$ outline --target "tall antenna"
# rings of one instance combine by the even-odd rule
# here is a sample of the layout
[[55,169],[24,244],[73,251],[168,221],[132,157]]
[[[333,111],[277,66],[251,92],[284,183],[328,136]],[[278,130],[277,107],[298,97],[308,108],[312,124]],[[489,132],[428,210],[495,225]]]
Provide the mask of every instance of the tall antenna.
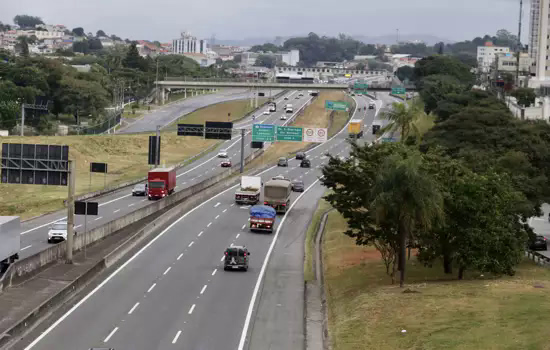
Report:
[[[520,0],[519,22],[518,27],[518,31],[516,55],[516,86],[519,86],[519,66],[520,62],[521,44],[521,39],[522,19],[522,10],[523,0]],[[497,69],[498,71],[498,66]]]
[[396,29],[396,34],[397,32],[396,37],[396,44],[399,44],[399,29]]

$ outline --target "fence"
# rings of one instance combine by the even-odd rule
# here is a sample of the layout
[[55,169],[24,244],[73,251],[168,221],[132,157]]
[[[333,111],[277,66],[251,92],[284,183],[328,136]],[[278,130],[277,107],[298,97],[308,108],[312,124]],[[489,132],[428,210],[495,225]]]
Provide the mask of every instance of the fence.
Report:
[[90,135],[101,134],[106,132],[111,129],[117,125],[121,122],[122,113],[118,112],[117,114],[111,114],[108,118],[97,124],[91,126],[85,127],[71,127],[71,133],[73,134],[86,135]]

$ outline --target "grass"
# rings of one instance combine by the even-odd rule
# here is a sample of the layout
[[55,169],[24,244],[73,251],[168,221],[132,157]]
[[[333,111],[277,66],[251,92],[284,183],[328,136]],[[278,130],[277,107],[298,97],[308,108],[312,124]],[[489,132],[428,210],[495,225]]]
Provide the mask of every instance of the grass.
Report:
[[[420,118],[415,121],[415,126],[416,126],[421,137],[435,125],[435,116],[433,115],[427,115],[421,118]],[[411,132],[412,136],[416,135],[414,131]]]
[[330,209],[330,204],[322,198],[318,203],[317,207],[307,231],[305,241],[305,247],[304,270],[304,280],[307,282],[315,280],[315,273],[313,267],[313,258],[315,250],[315,240],[317,232],[319,228],[322,216],[326,210]]
[[[136,135],[102,135],[50,137],[4,137],[1,142],[10,143],[65,144],[70,146],[70,158],[76,161],[77,174],[76,181],[76,193],[81,194],[104,188],[104,176],[100,174],[92,174],[92,182],[90,186],[89,162],[106,162],[108,166],[108,173],[106,177],[107,186],[118,184],[146,176],[149,167],[147,163],[148,153],[148,134]],[[24,219],[62,208],[63,202],[67,197],[67,187],[58,186],[17,185],[0,184],[0,198],[4,199],[0,204],[0,215],[19,215]],[[182,138],[172,133],[162,133],[161,156],[162,164],[170,165],[179,163],[192,156],[216,144],[217,140],[207,140],[189,137]]]
[[346,227],[346,221],[336,212],[330,212],[327,224],[323,248],[329,331],[334,350],[378,349],[382,350],[405,349],[458,349],[462,350],[495,349],[549,349],[547,325],[550,321],[550,271],[527,261],[518,266],[516,276],[497,278],[470,273],[464,281],[457,281],[455,276],[444,275],[440,266],[428,268],[420,264],[412,257],[407,266],[407,287],[419,293],[405,293],[396,285],[392,285],[377,251],[372,247],[357,247],[353,239],[342,234]]

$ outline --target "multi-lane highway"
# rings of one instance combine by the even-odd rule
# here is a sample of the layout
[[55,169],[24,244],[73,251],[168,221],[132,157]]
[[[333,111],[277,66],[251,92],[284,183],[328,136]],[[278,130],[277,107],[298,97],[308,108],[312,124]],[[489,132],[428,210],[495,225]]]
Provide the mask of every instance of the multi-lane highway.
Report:
[[[242,349],[251,344],[251,349],[295,349],[303,347],[303,292],[303,250],[289,250],[293,244],[303,244],[303,234],[314,205],[324,191],[318,181],[321,166],[328,160],[325,154],[346,155],[350,147],[346,140],[348,132],[344,129],[327,142],[309,151],[308,156],[312,163],[312,168],[300,168],[297,160],[290,160],[288,168],[272,167],[260,173],[264,182],[276,175],[281,174],[289,178],[303,180],[307,189],[303,194],[293,194],[291,208],[286,216],[278,216],[275,234],[250,233],[248,229],[248,207],[235,205],[234,200],[235,187],[221,192],[179,218],[144,247],[109,275],[69,310],[59,316],[56,321],[29,344],[26,349],[85,349],[93,347],[109,347],[117,349],[147,350],[160,349]],[[222,263],[224,248],[233,245],[247,245],[251,254],[248,272],[224,271]],[[369,98],[356,96],[358,108],[353,118],[364,118],[367,139],[372,137],[371,126],[386,98],[377,102],[377,110],[364,109]],[[260,283],[265,275],[267,279],[264,287]],[[288,268],[295,272],[289,277]],[[258,312],[253,312],[256,301]]]
[[[156,131],[158,125],[164,127],[172,123],[182,116],[190,113],[196,110],[213,104],[235,100],[247,99],[252,96],[250,91],[239,89],[229,89],[213,94],[200,95],[172,103],[160,109],[148,113],[131,124],[117,131],[117,133],[135,133]],[[282,91],[279,90],[265,91],[259,91],[265,93],[266,96],[275,95]]]
[[[88,230],[108,222],[148,204],[147,197],[132,197],[130,188],[125,188],[94,199],[99,203],[99,215],[95,217],[88,217],[86,226]],[[20,256],[22,258],[36,253],[48,247],[47,238],[47,233],[51,224],[55,222],[66,218],[66,211],[59,211],[22,223],[21,245],[22,249]],[[213,151],[194,162],[178,170],[177,175],[177,190],[181,190],[212,176],[228,170],[220,167],[220,159],[216,157],[218,151]],[[280,125],[288,122],[294,114],[285,113],[283,106],[287,103],[292,103],[295,108],[295,113],[312,98],[306,94],[296,100],[297,92],[289,92],[277,100],[277,111],[268,115],[259,114],[255,122],[276,124]],[[226,149],[231,159],[233,164],[240,164],[240,136],[224,142],[218,149]],[[84,218],[76,215],[75,224],[76,232],[84,232]],[[234,128],[245,128],[249,129],[252,122],[251,117],[234,124]],[[250,152],[251,134],[246,134],[245,139],[245,158]],[[286,115],[288,120],[280,120],[281,115]],[[290,99],[287,101],[283,100],[285,96]],[[262,113],[267,107],[261,109]]]

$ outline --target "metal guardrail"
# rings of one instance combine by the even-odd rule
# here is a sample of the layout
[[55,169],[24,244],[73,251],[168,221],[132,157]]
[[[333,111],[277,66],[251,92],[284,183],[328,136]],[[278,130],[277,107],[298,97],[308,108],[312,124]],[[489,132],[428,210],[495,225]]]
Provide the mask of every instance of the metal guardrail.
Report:
[[530,250],[526,250],[525,252],[525,256],[536,263],[542,266],[546,266],[550,267],[550,257],[548,257],[538,252]]

